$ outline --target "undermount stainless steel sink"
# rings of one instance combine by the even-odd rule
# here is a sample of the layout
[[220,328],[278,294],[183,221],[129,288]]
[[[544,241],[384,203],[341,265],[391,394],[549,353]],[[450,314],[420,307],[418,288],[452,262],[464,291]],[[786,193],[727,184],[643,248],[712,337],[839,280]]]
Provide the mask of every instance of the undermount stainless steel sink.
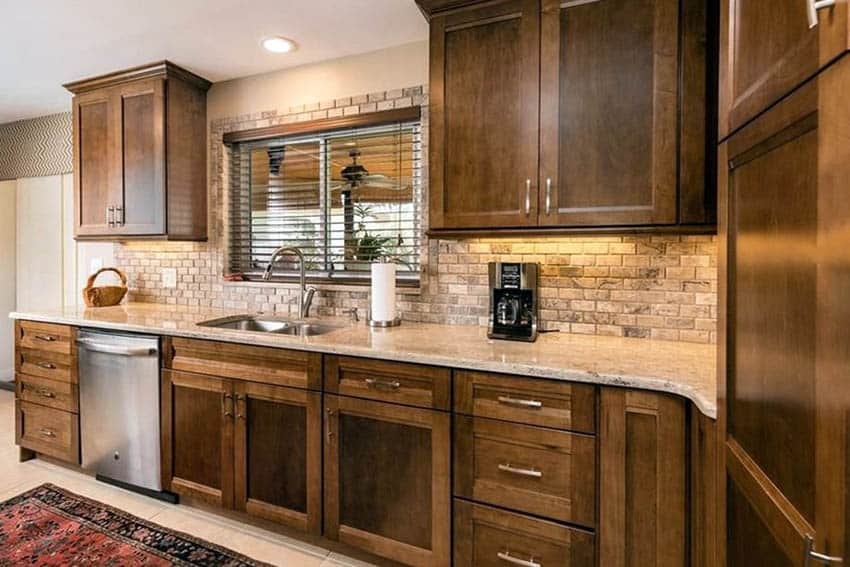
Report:
[[341,325],[308,321],[294,321],[261,315],[246,314],[200,322],[197,326],[241,331],[278,334],[294,336],[311,336],[325,334],[341,327]]

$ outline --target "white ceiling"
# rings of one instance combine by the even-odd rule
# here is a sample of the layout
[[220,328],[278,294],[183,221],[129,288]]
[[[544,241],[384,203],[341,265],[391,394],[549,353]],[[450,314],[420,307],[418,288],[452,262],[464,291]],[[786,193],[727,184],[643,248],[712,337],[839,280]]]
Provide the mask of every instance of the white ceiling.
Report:
[[[167,59],[215,82],[356,54],[427,39],[427,23],[412,0],[5,0],[0,2],[0,123],[70,110],[70,95],[60,86],[64,83],[158,60]],[[270,54],[259,46],[262,36],[282,35],[298,42],[298,51],[288,54]]]

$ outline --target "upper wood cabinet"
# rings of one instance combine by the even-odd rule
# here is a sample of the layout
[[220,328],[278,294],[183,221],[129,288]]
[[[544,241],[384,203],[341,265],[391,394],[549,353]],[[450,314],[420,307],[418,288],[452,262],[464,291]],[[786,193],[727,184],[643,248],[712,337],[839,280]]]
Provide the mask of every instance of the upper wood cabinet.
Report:
[[850,47],[850,33],[847,3],[838,1],[834,6],[816,9],[814,0],[773,0],[767,3],[754,0],[722,0],[721,5],[721,45],[720,70],[721,82],[720,139],[724,138],[739,128],[811,77]]
[[432,20],[430,36],[431,109],[430,165],[430,222],[432,228],[501,227],[532,226],[537,223],[537,176],[539,49],[539,0],[511,0],[502,3],[446,15]]
[[709,225],[715,221],[714,116],[716,75],[706,56],[716,37],[716,19],[705,0],[595,0],[588,2],[563,2],[559,0],[508,0],[478,4],[420,2],[424,10],[438,8],[431,18],[430,229],[436,231],[547,228],[588,228],[638,226]]
[[206,91],[211,83],[168,62],[164,62],[64,85],[75,94],[73,101],[75,205],[75,236],[79,238],[108,239],[154,238],[201,240],[207,236],[206,186]]

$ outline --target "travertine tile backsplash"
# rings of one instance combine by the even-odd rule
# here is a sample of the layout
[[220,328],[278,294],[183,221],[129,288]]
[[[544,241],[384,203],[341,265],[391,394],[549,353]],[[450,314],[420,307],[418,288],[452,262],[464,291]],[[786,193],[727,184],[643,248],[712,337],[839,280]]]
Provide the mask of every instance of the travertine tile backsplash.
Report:
[[[494,260],[539,262],[542,268],[541,289],[541,326],[573,333],[625,336],[707,343],[716,341],[717,292],[716,241],[714,236],[635,236],[526,237],[450,240],[423,240],[421,288],[399,291],[398,307],[404,320],[486,326],[488,307],[487,263]],[[419,104],[423,106],[423,138],[427,141],[427,91],[423,86],[333,100],[280,111],[273,110],[215,121],[210,126],[210,241],[206,243],[170,243],[140,242],[115,245],[116,261],[130,276],[130,300],[286,313],[294,312],[296,286],[283,284],[229,283],[222,281],[226,253],[224,209],[226,190],[223,132]],[[368,305],[368,287],[321,286],[314,304],[314,314],[334,316],[356,306],[364,313]],[[168,267],[178,270],[178,288],[166,290],[161,283],[161,269]],[[422,185],[427,193],[427,178]]]

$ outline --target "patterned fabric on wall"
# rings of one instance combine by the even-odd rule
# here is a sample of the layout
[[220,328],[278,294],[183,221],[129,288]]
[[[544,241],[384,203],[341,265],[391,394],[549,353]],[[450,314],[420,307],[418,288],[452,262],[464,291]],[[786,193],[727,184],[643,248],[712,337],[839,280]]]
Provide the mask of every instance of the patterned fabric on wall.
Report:
[[8,123],[0,125],[0,180],[44,176],[72,172],[72,118],[69,112]]

